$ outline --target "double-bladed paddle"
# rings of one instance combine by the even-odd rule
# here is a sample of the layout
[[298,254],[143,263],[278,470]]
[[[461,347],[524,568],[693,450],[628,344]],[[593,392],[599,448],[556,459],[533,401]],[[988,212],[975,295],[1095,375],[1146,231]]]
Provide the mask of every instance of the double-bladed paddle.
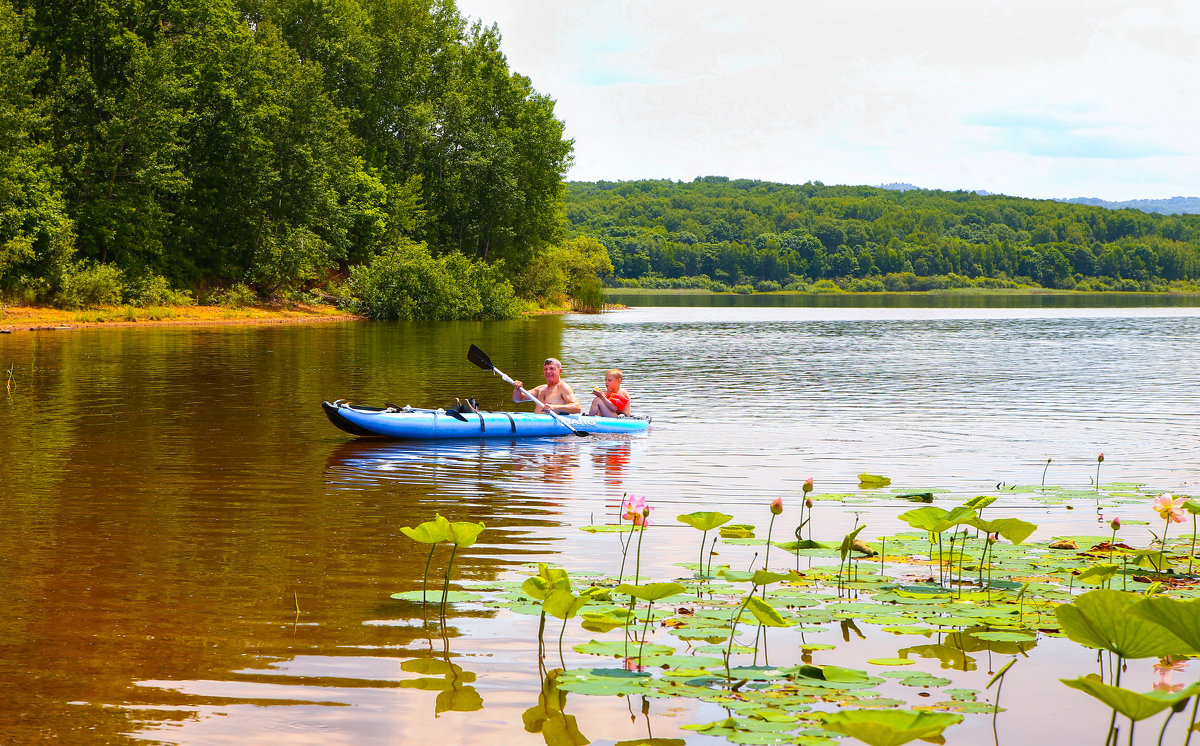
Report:
[[[515,381],[494,366],[487,354],[475,345],[471,344],[468,353],[468,360],[479,368],[497,375],[511,385]],[[535,402],[558,422],[563,425],[575,435],[581,437],[589,436],[588,432],[576,428],[551,409],[529,393],[525,388],[521,387],[520,391],[531,401]]]

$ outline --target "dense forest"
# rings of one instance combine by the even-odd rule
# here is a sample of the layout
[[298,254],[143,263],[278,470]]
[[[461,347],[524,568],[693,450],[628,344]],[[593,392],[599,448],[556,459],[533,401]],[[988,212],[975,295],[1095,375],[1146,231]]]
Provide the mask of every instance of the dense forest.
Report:
[[[166,299],[179,289],[201,297],[233,288],[265,298],[316,287],[376,262],[406,269],[410,284],[434,280],[453,270],[487,285],[547,286],[532,260],[555,247],[562,234],[563,178],[573,153],[551,99],[533,90],[530,80],[509,70],[497,28],[465,23],[451,0],[92,0],[78,4],[47,0],[0,0],[0,254],[0,300],[65,304]],[[460,316],[480,299],[424,298],[424,305],[467,303],[438,313]],[[357,283],[405,282],[377,268]],[[412,287],[393,286],[393,294],[412,296]]]
[[567,183],[567,215],[575,233],[596,238],[606,246],[615,270],[609,284],[628,287],[702,287],[743,292],[786,289],[923,290],[970,286],[999,288],[1029,286],[1099,290],[1196,290],[1200,274],[1200,215],[1167,216],[1136,211],[960,191],[898,190],[861,186],[792,185],[704,176],[689,183],[662,181]]

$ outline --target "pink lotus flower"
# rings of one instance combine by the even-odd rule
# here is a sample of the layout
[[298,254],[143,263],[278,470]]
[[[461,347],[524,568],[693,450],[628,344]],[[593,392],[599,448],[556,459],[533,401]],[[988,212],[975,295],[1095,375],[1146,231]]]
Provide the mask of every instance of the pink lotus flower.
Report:
[[782,497],[778,497],[772,501],[770,506],[770,510],[773,515],[779,515],[782,513],[783,509]]
[[1153,510],[1158,513],[1160,517],[1171,522],[1182,523],[1185,519],[1186,512],[1182,509],[1185,502],[1185,498],[1174,498],[1172,494],[1168,493],[1165,493],[1153,499],[1152,504]]
[[648,525],[648,518],[653,508],[647,505],[645,497],[639,496],[630,496],[624,506],[624,511],[623,518],[630,521],[636,526],[643,526]]
[[1111,528],[1115,531],[1119,530],[1121,525],[1119,517],[1114,517],[1110,523]]

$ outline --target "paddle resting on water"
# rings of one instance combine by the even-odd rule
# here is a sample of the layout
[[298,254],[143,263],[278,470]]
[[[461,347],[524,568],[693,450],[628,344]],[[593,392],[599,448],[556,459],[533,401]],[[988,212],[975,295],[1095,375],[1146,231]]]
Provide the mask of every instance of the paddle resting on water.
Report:
[[[475,345],[471,344],[468,353],[468,360],[483,370],[496,374],[509,384],[513,384],[514,380],[494,366],[487,354]],[[563,425],[575,435],[581,437],[589,436],[588,432],[576,428],[539,400],[531,395],[525,388],[521,387],[520,391],[530,400],[541,406],[544,411],[552,416],[559,423]]]

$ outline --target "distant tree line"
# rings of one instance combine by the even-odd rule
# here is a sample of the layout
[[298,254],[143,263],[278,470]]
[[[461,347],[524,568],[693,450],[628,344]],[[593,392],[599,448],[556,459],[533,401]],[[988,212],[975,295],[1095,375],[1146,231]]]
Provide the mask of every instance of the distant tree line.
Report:
[[720,290],[810,289],[814,284],[858,290],[922,290],[968,286],[1001,287],[1034,286],[1104,290],[1200,289],[1200,215],[1171,216],[998,195],[922,190],[901,191],[862,186],[792,185],[704,176],[689,183],[668,181],[574,182],[567,184],[567,216],[575,232],[595,237],[607,247],[614,269],[610,284],[651,287],[708,287]]
[[427,270],[464,267],[458,260],[431,264],[424,259],[454,255],[501,270],[467,274],[519,284],[562,235],[563,178],[573,153],[551,99],[534,91],[528,79],[509,70],[497,28],[467,24],[449,0],[0,0],[0,294],[10,299],[71,304],[71,295],[106,290],[128,297],[241,286],[263,297],[309,287],[379,259],[390,266],[408,256]]

